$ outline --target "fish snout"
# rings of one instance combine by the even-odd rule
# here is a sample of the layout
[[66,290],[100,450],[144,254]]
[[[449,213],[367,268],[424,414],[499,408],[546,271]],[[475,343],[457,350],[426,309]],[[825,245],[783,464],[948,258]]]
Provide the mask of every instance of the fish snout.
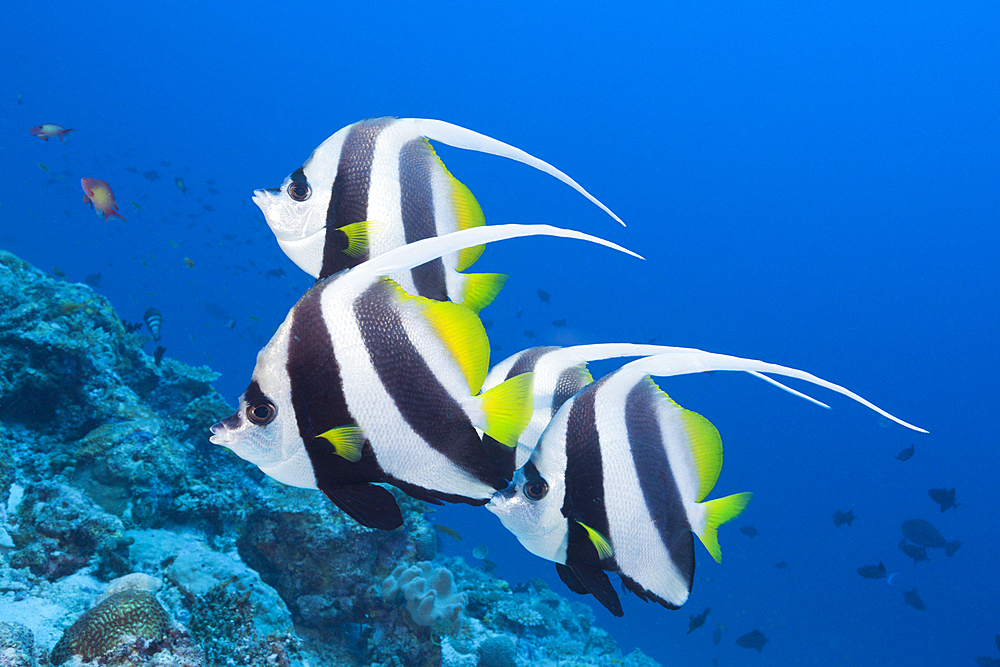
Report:
[[213,435],[209,438],[211,443],[219,445],[227,446],[235,440],[233,433],[239,427],[240,421],[240,412],[236,412],[231,416],[221,421],[214,424],[210,429]]
[[515,483],[511,482],[507,487],[496,492],[486,506],[488,510],[495,514],[503,514],[509,512],[509,502],[517,496],[518,488]]

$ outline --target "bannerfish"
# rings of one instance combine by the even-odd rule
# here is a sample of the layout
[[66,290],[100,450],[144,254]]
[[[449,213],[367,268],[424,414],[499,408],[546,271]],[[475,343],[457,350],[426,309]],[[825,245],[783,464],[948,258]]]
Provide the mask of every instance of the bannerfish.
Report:
[[[614,214],[563,172],[519,149],[476,132],[440,120],[381,118],[363,120],[341,129],[316,148],[306,162],[285,179],[281,187],[255,190],[254,198],[284,253],[308,274],[319,280],[410,242],[486,224],[480,206],[469,189],[451,175],[430,144],[431,139],[460,148],[493,154],[526,163],[567,183],[619,221]],[[447,255],[392,278],[409,293],[434,299],[462,302],[477,312],[495,298],[507,277],[497,274],[463,274],[483,253],[480,246]]]
[[762,652],[762,649],[769,640],[763,633],[758,630],[755,630],[743,635],[736,640],[738,646],[749,649],[755,649],[759,652]]
[[915,447],[916,446],[912,445],[907,448],[900,451],[897,455],[893,455],[897,460],[902,461],[906,461],[912,457],[915,452]]
[[666,355],[635,361],[588,385],[563,404],[545,430],[526,464],[517,470],[509,487],[495,495],[488,507],[531,553],[555,562],[558,575],[574,593],[591,594],[615,616],[623,616],[620,600],[606,573],[617,572],[626,588],[641,598],[677,610],[688,598],[694,578],[694,532],[716,559],[722,558],[717,538],[718,527],[738,515],[752,498],[749,492],[703,502],[721,471],[722,447],[718,432],[705,418],[679,407],[650,380],[646,363]]
[[902,551],[909,557],[913,559],[915,564],[922,561],[929,561],[926,548],[925,546],[920,546],[908,543],[905,537],[899,543],[898,548]]
[[856,570],[862,578],[879,579],[886,578],[887,572],[883,562],[881,562],[877,565],[868,565],[860,567]]
[[496,490],[506,485],[475,429],[479,428],[510,448],[531,417],[531,374],[524,374],[478,396],[488,368],[489,346],[479,317],[463,305],[411,296],[386,276],[408,270],[435,257],[496,240],[536,234],[588,240],[635,255],[617,245],[582,233],[543,225],[502,225],[474,228],[409,244],[318,282],[294,306],[269,343],[260,351],[250,384],[240,399],[238,412],[212,427],[212,443],[226,446],[276,480],[294,486],[320,489],[351,518],[366,526],[392,530],[403,523],[393,494],[372,482],[390,483],[413,497],[437,504],[443,501],[485,504]]
[[127,222],[124,218],[118,211],[114,196],[108,183],[103,180],[85,177],[81,179],[81,183],[84,193],[83,202],[90,204],[91,208],[104,217],[106,222],[112,216],[120,218],[123,222]]
[[946,556],[950,557],[961,547],[961,541],[948,542],[933,525],[923,519],[911,519],[902,523],[902,533],[909,541],[924,547],[945,549]]
[[742,526],[739,530],[741,533],[751,539],[755,537],[759,534],[758,530],[755,527],[755,525],[751,525],[747,526]]
[[956,489],[928,489],[928,495],[932,500],[940,505],[940,511],[943,512],[950,508],[957,514],[957,507],[963,505],[956,502]]
[[690,634],[695,630],[703,626],[711,610],[710,606],[706,608],[701,614],[695,615],[690,615],[689,620],[689,629],[686,634]]
[[472,551],[472,556],[477,559],[481,560],[485,559],[489,551],[487,545],[483,544],[478,544]]
[[144,314],[144,320],[153,338],[153,340],[158,342],[160,340],[162,320],[162,314],[156,308],[148,307]]
[[52,137],[58,136],[65,145],[65,135],[75,130],[71,128],[64,128],[56,124],[47,123],[30,128],[29,131],[32,135],[38,137],[44,141],[48,141]]
[[825,405],[764,375],[770,373],[806,380],[845,395],[908,428],[921,431],[844,388],[798,369],[687,348],[677,348],[672,352],[641,358],[586,386],[563,404],[542,434],[527,463],[516,471],[512,483],[494,496],[488,507],[531,553],[555,562],[560,577],[574,593],[591,593],[615,615],[622,616],[620,602],[604,571],[618,572],[626,588],[645,600],[654,600],[669,608],[678,608],[688,598],[694,574],[694,548],[691,533],[696,533],[717,562],[722,557],[717,538],[718,527],[738,515],[750,500],[749,492],[702,502],[715,483],[721,468],[721,441],[715,428],[703,417],[683,409],[663,394],[648,376],[669,376],[723,370],[748,372],[794,394]]
[[845,523],[849,526],[851,526],[853,521],[858,517],[854,515],[852,510],[845,512],[838,510],[836,510],[832,516],[835,527],[838,527]]
[[181,177],[175,177],[175,184],[178,189],[181,190],[182,194],[186,195],[187,189]]
[[926,606],[918,594],[917,589],[913,589],[904,593],[904,603],[910,606],[917,610],[925,610]]

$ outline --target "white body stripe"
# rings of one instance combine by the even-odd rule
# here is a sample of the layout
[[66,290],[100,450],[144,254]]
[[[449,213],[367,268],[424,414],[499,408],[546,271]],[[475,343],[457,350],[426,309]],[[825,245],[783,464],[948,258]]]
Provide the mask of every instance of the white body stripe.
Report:
[[[351,414],[372,445],[378,463],[386,473],[421,487],[481,499],[490,498],[496,490],[453,464],[448,457],[434,449],[411,428],[382,384],[374,365],[367,351],[357,322],[353,315],[353,299],[332,288],[323,293],[323,311],[342,376],[352,378],[344,386],[344,395]],[[413,301],[394,301],[408,337],[449,394],[458,401],[474,424],[482,425],[482,413],[475,407],[478,400],[471,396],[464,376],[448,350],[436,335]]]
[[[600,436],[603,471],[603,493],[614,556],[622,572],[653,593],[674,604],[681,605],[688,598],[688,582],[674,564],[656,526],[653,515],[644,498],[622,408],[630,391],[636,386],[635,379],[615,373],[609,377],[599,391],[595,401],[597,428]],[[681,408],[665,399],[657,402],[657,418],[671,470],[686,512],[690,516],[698,488],[698,481],[687,439],[679,419]]]

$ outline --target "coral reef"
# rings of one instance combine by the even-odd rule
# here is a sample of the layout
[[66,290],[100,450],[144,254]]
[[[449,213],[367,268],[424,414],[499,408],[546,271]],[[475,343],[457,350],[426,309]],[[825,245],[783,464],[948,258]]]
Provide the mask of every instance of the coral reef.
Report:
[[0,251],[0,632],[9,632],[19,664],[58,662],[77,651],[106,665],[284,665],[500,667],[529,664],[622,665],[633,667],[655,664],[637,652],[623,657],[584,604],[568,602],[536,579],[514,589],[491,573],[438,553],[435,532],[427,520],[429,506],[393,490],[404,516],[403,528],[388,532],[368,529],[347,518],[318,492],[281,486],[224,449],[207,444],[208,427],[234,411],[210,386],[215,373],[164,357],[160,366],[142,349],[149,337],[125,328],[108,302],[86,286],[57,281],[9,254]]
[[400,597],[404,599],[413,622],[421,626],[434,626],[439,624],[444,633],[457,635],[462,625],[462,614],[469,597],[456,589],[453,574],[445,567],[434,567],[431,562],[421,561],[409,567],[405,564],[398,565],[382,584],[382,595],[384,599],[390,601]]
[[4,667],[36,667],[37,663],[34,652],[34,638],[30,629],[19,623],[13,622],[0,622],[0,664]]
[[75,654],[80,654],[85,662],[105,655],[124,639],[138,638],[154,642],[162,641],[165,637],[170,624],[170,619],[153,594],[141,589],[126,589],[109,596],[74,622],[51,651],[49,658],[53,665],[60,665]]

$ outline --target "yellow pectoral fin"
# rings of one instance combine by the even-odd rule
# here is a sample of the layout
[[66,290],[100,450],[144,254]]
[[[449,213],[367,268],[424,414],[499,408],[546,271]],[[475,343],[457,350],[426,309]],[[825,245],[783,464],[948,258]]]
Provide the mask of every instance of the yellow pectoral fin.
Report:
[[355,258],[359,257],[366,253],[369,247],[369,238],[370,234],[377,225],[377,221],[368,220],[349,224],[337,229],[347,237],[347,248],[342,251],[350,257]]
[[510,448],[516,447],[519,438],[531,419],[534,407],[533,385],[534,373],[523,373],[507,380],[481,395],[481,407],[485,416],[485,424],[481,426],[486,433],[504,445]]
[[344,426],[331,429],[317,436],[325,439],[333,446],[335,453],[350,462],[355,463],[361,459],[363,447],[366,438],[361,428],[357,426]]
[[586,530],[591,541],[594,545],[599,556],[602,560],[613,556],[613,549],[608,539],[599,532],[579,521],[576,522]]

